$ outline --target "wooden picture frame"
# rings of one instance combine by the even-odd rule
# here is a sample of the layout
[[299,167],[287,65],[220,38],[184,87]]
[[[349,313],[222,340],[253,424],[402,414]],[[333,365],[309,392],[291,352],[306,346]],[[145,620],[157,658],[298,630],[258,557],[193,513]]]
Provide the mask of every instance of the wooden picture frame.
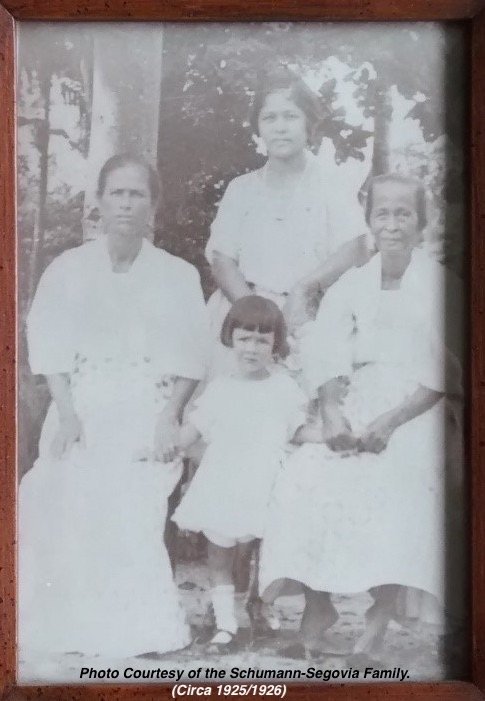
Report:
[[171,698],[171,687],[154,685],[137,686],[127,685],[16,687],[16,496],[17,492],[16,457],[16,250],[15,41],[16,23],[25,20],[73,21],[80,20],[209,21],[278,20],[361,21],[460,21],[466,23],[469,33],[469,59],[471,67],[471,104],[469,128],[470,202],[469,212],[471,253],[468,269],[468,288],[470,339],[468,388],[467,455],[471,469],[469,483],[471,561],[472,573],[470,665],[468,682],[382,684],[294,685],[288,691],[292,699],[318,698],[321,694],[331,701],[375,698],[400,699],[473,700],[485,697],[485,259],[485,0],[347,0],[305,0],[299,3],[283,0],[276,3],[269,0],[205,0],[170,2],[161,0],[0,0],[0,200],[0,369],[1,373],[0,408],[0,696],[4,699],[131,699]]

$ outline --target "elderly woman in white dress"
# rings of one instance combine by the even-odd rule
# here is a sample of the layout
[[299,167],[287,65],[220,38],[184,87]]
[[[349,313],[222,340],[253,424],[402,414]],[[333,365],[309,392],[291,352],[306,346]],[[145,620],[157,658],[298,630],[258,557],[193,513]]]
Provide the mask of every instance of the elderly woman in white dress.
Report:
[[161,653],[186,646],[189,636],[162,536],[168,497],[180,477],[180,464],[164,465],[154,459],[140,463],[136,458],[150,446],[150,454],[166,460],[173,454],[173,443],[182,409],[205,371],[208,327],[198,273],[191,265],[153,246],[146,237],[158,196],[158,177],[151,167],[138,157],[114,156],[102,168],[98,183],[99,206],[106,234],[98,240],[64,252],[51,263],[41,278],[27,322],[31,372],[45,376],[53,399],[41,435],[38,460],[20,484],[19,638],[21,658],[28,662],[47,658],[50,654],[72,652],[121,657],[154,651]]
[[[337,613],[330,600],[330,593],[356,593],[371,589],[376,601],[367,613],[367,628],[355,646],[355,653],[377,655],[390,619],[397,618],[399,593],[416,591],[421,602],[445,605],[445,586],[456,586],[455,595],[460,598],[459,562],[446,549],[445,497],[452,478],[446,468],[447,425],[446,400],[460,395],[460,364],[446,331],[461,336],[461,323],[450,323],[450,300],[461,315],[459,285],[446,270],[417,247],[425,222],[425,198],[421,184],[390,174],[371,181],[367,204],[367,219],[379,253],[364,267],[347,272],[325,295],[313,327],[303,342],[304,371],[310,388],[318,396],[327,446],[302,446],[289,461],[276,490],[263,546],[260,578],[266,599],[271,600],[278,592],[282,580],[286,578],[304,585],[306,604],[301,627],[302,641],[307,649],[321,648],[321,634],[337,620]],[[453,509],[460,510],[460,459],[454,467],[456,475]],[[458,575],[452,585],[445,572],[448,561]],[[459,550],[463,545],[458,531],[454,534]]]
[[[320,163],[308,148],[313,142],[320,115],[318,101],[306,84],[284,65],[267,74],[256,93],[252,121],[253,131],[258,134],[267,151],[267,162],[262,168],[239,176],[230,182],[220,203],[206,249],[206,255],[218,288],[208,303],[214,336],[218,340],[223,320],[235,300],[253,293],[269,298],[283,310],[290,331],[308,319],[304,310],[307,294],[315,281],[324,287],[330,285],[346,270],[366,258],[366,252],[362,237],[354,240],[333,254],[327,209],[328,189]],[[224,350],[221,344],[213,364],[216,375],[224,365]]]

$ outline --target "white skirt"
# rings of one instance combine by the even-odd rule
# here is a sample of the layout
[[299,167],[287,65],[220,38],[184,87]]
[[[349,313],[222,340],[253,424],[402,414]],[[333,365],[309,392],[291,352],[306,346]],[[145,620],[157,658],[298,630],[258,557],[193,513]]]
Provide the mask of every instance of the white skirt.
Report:
[[55,406],[50,407],[42,432],[39,458],[21,482],[19,496],[19,638],[20,656],[24,661],[39,660],[54,653],[76,652],[108,656],[129,656],[153,651],[164,652],[188,645],[189,635],[163,539],[168,497],[180,478],[181,466],[133,461],[134,452],[152,445],[157,407],[154,383],[137,369],[123,367],[118,371],[85,373],[73,389],[75,405],[85,431],[86,448],[74,446],[67,458],[57,461],[50,458],[49,447],[58,425]]
[[[446,551],[446,533],[461,507],[461,496],[447,485],[445,444],[445,403],[443,399],[430,410],[399,428],[392,436],[386,450],[378,456],[368,453],[342,458],[323,445],[304,445],[291,456],[275,488],[262,548],[260,580],[261,590],[277,592],[279,584],[284,579],[296,580],[317,591],[356,593],[384,584],[399,584],[428,592],[444,604],[448,565],[459,570],[459,560]],[[416,388],[415,382],[400,378],[395,368],[367,365],[354,373],[344,410],[357,433],[374,418],[398,404]],[[456,502],[445,513],[445,502],[453,490]],[[456,532],[458,551],[464,545]]]

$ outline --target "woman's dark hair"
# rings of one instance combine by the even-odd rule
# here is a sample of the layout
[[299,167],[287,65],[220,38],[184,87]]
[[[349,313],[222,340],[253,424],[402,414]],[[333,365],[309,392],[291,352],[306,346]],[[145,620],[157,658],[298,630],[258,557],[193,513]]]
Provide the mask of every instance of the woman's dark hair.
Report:
[[228,347],[233,347],[233,330],[240,329],[251,331],[257,331],[261,333],[275,333],[273,353],[282,358],[286,358],[290,351],[287,341],[287,330],[285,321],[282,313],[276,304],[270,300],[256,295],[248,295],[237,300],[233,305],[225,318],[221,331],[221,342]]
[[409,177],[403,176],[399,174],[391,173],[377,176],[370,179],[368,186],[365,207],[365,221],[370,225],[370,217],[373,205],[373,193],[375,185],[383,184],[388,182],[401,184],[415,189],[416,197],[416,209],[418,220],[418,228],[420,232],[426,227],[427,223],[426,193],[423,185],[419,180]]
[[108,177],[115,170],[128,166],[134,165],[139,167],[145,171],[147,175],[150,193],[152,202],[156,202],[160,195],[161,188],[159,175],[155,168],[148,163],[144,158],[136,154],[123,153],[125,154],[117,154],[108,159],[101,168],[98,178],[97,187],[97,196],[100,197],[104,194]]
[[260,113],[268,96],[273,93],[288,90],[290,99],[303,111],[306,117],[308,141],[312,146],[314,140],[317,127],[322,118],[320,106],[317,96],[306,84],[302,79],[286,66],[282,64],[265,73],[261,78],[255,94],[250,122],[254,133],[259,134],[259,126],[258,122]]

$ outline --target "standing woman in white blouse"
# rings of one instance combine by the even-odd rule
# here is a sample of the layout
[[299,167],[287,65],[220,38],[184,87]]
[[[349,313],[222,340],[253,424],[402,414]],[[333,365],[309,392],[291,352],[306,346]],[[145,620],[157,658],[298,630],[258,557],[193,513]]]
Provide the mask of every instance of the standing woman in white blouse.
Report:
[[[140,452],[165,460],[173,459],[173,443],[182,410],[205,370],[208,329],[205,306],[197,272],[191,265],[153,246],[146,238],[158,197],[158,175],[139,157],[114,156],[103,166],[98,179],[98,197],[105,235],[98,240],[64,252],[51,263],[41,278],[27,322],[31,372],[45,376],[53,399],[42,430],[38,459],[20,484],[19,637],[21,659],[32,669],[53,654],[74,652],[98,655],[103,659],[179,649],[190,641],[162,535],[168,497],[180,477],[181,464],[164,465],[154,459],[138,462]],[[163,389],[170,378],[171,396]]]
[[[290,331],[306,319],[302,311],[308,278],[318,270],[317,278],[322,288],[330,285],[347,269],[358,262],[361,243],[357,239],[330,259],[331,243],[328,223],[327,204],[328,194],[320,164],[309,148],[313,141],[320,116],[317,98],[304,82],[283,65],[268,75],[256,93],[252,122],[253,129],[260,137],[267,151],[267,162],[262,168],[237,177],[229,184],[219,206],[206,249],[206,255],[219,288],[208,302],[214,336],[218,338],[223,320],[233,302],[239,298],[253,293],[272,299],[284,312]],[[215,363],[221,360],[222,354],[217,354]],[[329,266],[321,267],[329,258]]]

